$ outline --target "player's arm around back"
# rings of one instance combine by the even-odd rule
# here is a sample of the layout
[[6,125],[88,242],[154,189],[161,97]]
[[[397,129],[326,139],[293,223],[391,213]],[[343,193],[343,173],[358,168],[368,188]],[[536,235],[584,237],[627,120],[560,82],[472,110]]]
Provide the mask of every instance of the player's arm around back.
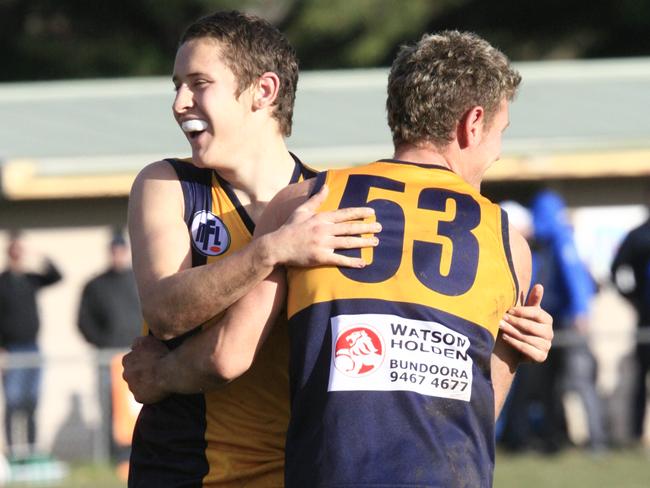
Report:
[[160,339],[167,339],[180,335],[209,320],[227,308],[271,272],[274,266],[266,261],[258,244],[249,246],[227,258],[207,265],[192,268],[190,235],[183,218],[184,204],[182,189],[174,169],[167,162],[159,161],[144,168],[137,177],[132,187],[129,200],[128,221],[129,231],[132,242],[133,266],[141,302],[143,316],[154,335]]

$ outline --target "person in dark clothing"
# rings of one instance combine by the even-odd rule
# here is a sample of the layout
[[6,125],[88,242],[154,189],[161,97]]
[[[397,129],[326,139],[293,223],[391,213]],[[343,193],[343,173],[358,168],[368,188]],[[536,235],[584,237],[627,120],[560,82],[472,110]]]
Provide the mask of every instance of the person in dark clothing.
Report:
[[[0,346],[9,353],[38,353],[37,338],[40,324],[35,294],[43,287],[51,285],[61,280],[62,276],[51,260],[45,259],[44,268],[42,272],[26,271],[24,263],[25,250],[20,233],[11,233],[7,252],[8,262],[6,270],[0,274]],[[36,429],[35,412],[37,407],[40,387],[40,366],[31,364],[27,367],[12,364],[11,355],[9,361],[2,373],[5,403],[5,432],[9,455],[16,455],[16,443],[13,434],[14,420],[22,414],[26,420],[27,448],[33,453],[36,441]]]
[[121,234],[115,234],[111,240],[109,249],[110,259],[110,264],[107,270],[90,280],[83,289],[80,305],[78,320],[78,327],[87,342],[99,349],[112,348],[128,348],[134,339],[139,334],[142,320],[137,290],[133,273],[130,264],[130,256],[128,246]]
[[648,332],[650,332],[650,218],[645,223],[634,229],[624,238],[615,256],[611,267],[612,279],[618,291],[629,301],[636,311],[638,317],[639,337],[635,351],[638,368],[638,375],[635,381],[632,422],[632,434],[638,440],[642,439],[647,399],[646,377],[650,368],[650,345]]
[[587,341],[590,305],[596,292],[595,284],[588,270],[578,255],[573,236],[573,231],[568,222],[565,204],[560,195],[548,190],[543,190],[534,197],[531,207],[534,221],[534,242],[530,245],[533,256],[533,276],[546,287],[542,305],[553,317],[556,330],[556,337],[564,342],[563,347],[556,348],[542,367],[543,374],[538,384],[543,396],[543,404],[545,415],[545,426],[543,434],[547,449],[552,451],[560,447],[566,441],[564,411],[561,400],[566,391],[575,391],[583,402],[589,433],[588,447],[595,452],[603,452],[607,444],[601,400],[596,390],[597,363]]
[[597,364],[587,341],[589,307],[596,290],[590,274],[578,256],[572,230],[567,220],[565,204],[559,195],[549,190],[542,190],[532,200],[532,212],[513,202],[503,202],[501,207],[508,212],[510,222],[530,240],[533,268],[533,280],[543,284],[545,291],[541,305],[553,316],[556,338],[562,343],[550,351],[546,362],[542,364],[521,364],[508,400],[501,438],[502,447],[517,453],[528,447],[539,447],[547,453],[555,453],[568,442],[567,429],[562,399],[566,391],[576,392],[583,403],[589,431],[589,448],[595,453],[601,453],[607,446],[601,400],[595,386]]
[[[80,303],[78,318],[78,327],[85,340],[100,351],[108,349],[127,349],[140,331],[142,320],[138,295],[134,275],[130,265],[130,251],[121,232],[115,232],[110,242],[109,248],[110,264],[104,272],[88,281],[83,290]],[[103,358],[98,355],[98,376],[99,398],[102,416],[102,426],[104,438],[109,442],[107,447],[112,457],[119,460],[129,456],[123,446],[117,446],[114,441],[111,429],[113,421],[111,398],[112,387],[108,356]]]

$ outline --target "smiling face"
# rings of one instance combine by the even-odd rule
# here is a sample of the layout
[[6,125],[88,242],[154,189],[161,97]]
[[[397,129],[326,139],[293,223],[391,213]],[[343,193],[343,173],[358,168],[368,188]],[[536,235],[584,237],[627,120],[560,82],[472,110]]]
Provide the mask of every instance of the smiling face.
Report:
[[187,41],[179,47],[175,60],[173,78],[176,94],[172,108],[175,119],[185,134],[191,146],[193,163],[197,166],[217,168],[226,161],[234,159],[239,147],[244,147],[251,131],[250,124],[252,109],[252,97],[250,89],[245,90],[236,98],[238,84],[234,74],[221,60],[219,43],[209,38],[198,38]]

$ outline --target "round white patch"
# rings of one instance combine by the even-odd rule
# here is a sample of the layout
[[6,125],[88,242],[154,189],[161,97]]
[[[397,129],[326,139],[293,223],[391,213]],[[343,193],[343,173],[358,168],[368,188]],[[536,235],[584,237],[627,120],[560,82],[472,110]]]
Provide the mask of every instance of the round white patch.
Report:
[[216,256],[222,254],[229,248],[230,242],[230,236],[227,228],[221,219],[209,211],[203,210],[194,214],[190,227],[193,246],[198,252],[206,256]]

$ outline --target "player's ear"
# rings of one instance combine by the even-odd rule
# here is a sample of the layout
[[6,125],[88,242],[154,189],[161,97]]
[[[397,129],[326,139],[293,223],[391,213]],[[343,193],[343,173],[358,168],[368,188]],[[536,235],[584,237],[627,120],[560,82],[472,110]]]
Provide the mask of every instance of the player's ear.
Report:
[[280,85],[280,81],[278,75],[273,72],[264,72],[258,79],[254,87],[253,100],[253,110],[258,110],[272,106],[278,96]]
[[480,141],[483,133],[485,118],[485,112],[482,106],[474,106],[466,112],[459,122],[457,128],[457,138],[461,149],[477,145]]

